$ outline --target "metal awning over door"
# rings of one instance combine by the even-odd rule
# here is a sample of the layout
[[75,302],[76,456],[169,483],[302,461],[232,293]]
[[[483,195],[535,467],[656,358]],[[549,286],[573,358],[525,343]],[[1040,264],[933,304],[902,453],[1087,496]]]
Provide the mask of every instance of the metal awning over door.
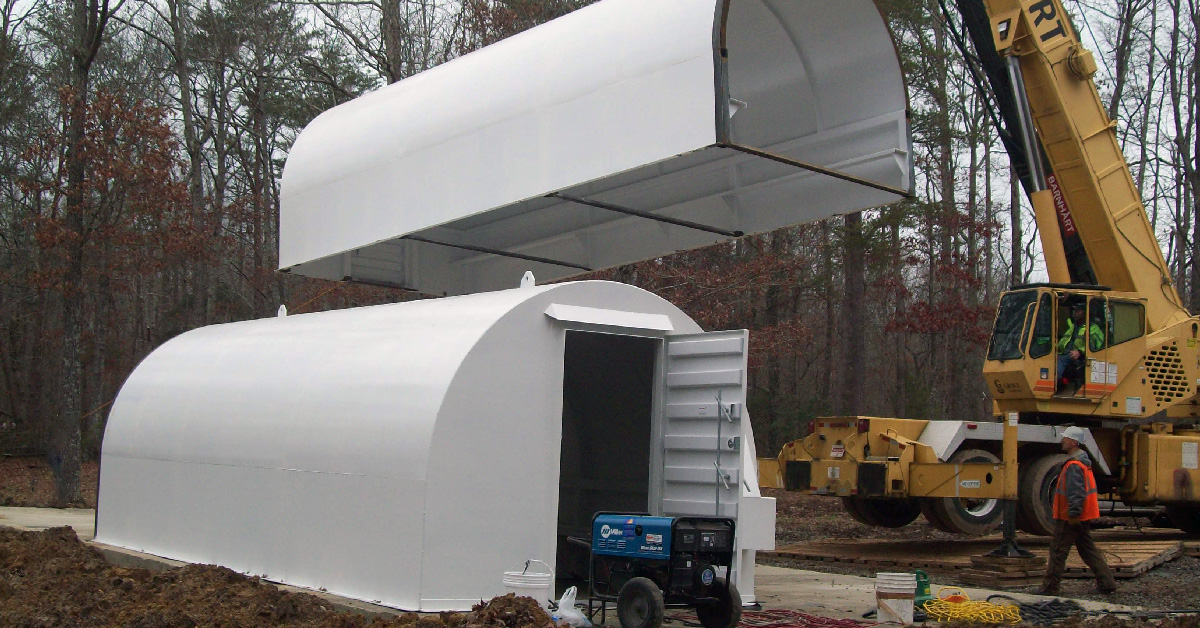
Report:
[[905,86],[889,31],[872,0],[604,0],[588,7],[325,112],[302,131],[289,155],[282,188],[280,264],[285,271],[315,277],[396,286],[433,294],[461,294],[515,286],[525,269],[543,281],[563,278],[896,201],[912,184]]

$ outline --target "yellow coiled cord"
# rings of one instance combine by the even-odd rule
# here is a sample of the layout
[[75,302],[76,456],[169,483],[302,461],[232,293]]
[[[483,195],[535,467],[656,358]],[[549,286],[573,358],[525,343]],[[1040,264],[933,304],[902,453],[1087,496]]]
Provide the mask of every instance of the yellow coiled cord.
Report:
[[963,589],[956,587],[941,587],[938,592],[938,598],[927,601],[924,608],[929,618],[939,622],[963,621],[968,622],[1000,624],[1017,624],[1021,622],[1019,608],[1014,604],[994,604],[989,602],[971,601]]

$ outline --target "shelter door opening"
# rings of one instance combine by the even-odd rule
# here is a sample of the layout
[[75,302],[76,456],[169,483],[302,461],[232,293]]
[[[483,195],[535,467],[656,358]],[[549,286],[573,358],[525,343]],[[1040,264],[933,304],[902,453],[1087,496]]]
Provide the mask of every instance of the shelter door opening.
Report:
[[588,537],[592,516],[599,511],[639,513],[649,511],[651,432],[654,398],[656,358],[660,350],[660,340],[608,334],[567,331],[564,356],[563,402],[558,525],[557,571],[563,586],[587,581],[587,546],[569,543],[568,537],[582,539]]

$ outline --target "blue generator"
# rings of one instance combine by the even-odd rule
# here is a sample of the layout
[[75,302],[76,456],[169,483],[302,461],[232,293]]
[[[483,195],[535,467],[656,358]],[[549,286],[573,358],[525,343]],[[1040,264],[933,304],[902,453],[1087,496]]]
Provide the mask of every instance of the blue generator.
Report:
[[622,628],[660,628],[666,607],[693,607],[704,628],[735,628],[741,616],[741,597],[729,576],[734,555],[734,521],[728,518],[706,517],[657,517],[642,515],[599,513],[593,519],[591,533],[591,556],[589,566],[589,612],[593,600],[600,601],[602,610],[606,601],[616,601],[618,617]]

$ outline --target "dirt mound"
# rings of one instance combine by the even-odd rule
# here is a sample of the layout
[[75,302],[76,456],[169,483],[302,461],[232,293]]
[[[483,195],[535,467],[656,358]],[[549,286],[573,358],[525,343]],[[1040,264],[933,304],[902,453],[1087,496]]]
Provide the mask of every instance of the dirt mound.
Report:
[[285,592],[268,583],[220,567],[195,565],[159,572],[110,566],[98,551],[80,542],[71,528],[58,528],[36,533],[0,528],[0,626],[19,628],[81,627],[176,628],[216,627],[221,628],[284,627],[309,628],[465,628],[469,626],[496,628],[546,628],[553,623],[534,600],[510,595],[482,604],[471,614],[446,613],[425,616],[410,613],[388,618],[372,618],[334,610],[325,600],[310,594]]
[[483,626],[499,628],[543,628],[554,625],[550,617],[533,598],[519,597],[511,593],[504,596],[494,598],[488,602],[475,605],[472,610],[470,621],[473,626]]

